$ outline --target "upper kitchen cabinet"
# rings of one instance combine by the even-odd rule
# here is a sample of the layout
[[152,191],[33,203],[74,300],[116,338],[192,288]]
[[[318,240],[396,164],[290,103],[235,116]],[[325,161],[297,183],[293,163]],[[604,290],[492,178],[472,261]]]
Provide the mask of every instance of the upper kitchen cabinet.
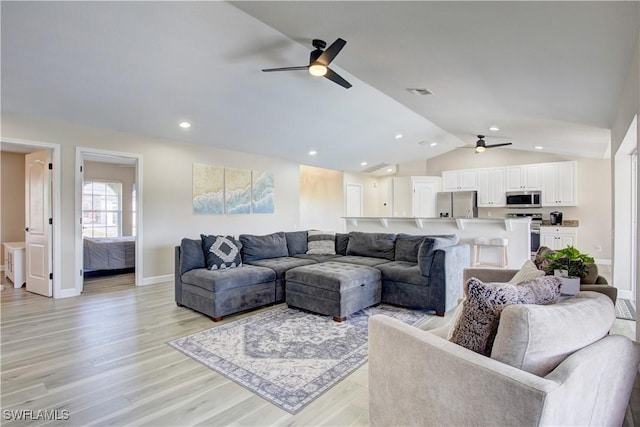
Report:
[[577,206],[577,162],[573,161],[567,162],[559,162],[555,163],[541,164],[542,186],[542,206],[547,206],[551,207],[560,206]]
[[492,168],[490,169],[481,169],[477,171],[477,181],[478,187],[477,191],[478,203],[478,207],[506,207],[505,182],[505,168]]
[[442,191],[474,191],[478,189],[477,174],[477,170],[461,170],[457,171],[442,171]]
[[541,190],[541,164],[530,164],[528,165],[511,166],[506,168],[506,191],[516,191],[525,190],[530,191],[537,190],[537,191]]

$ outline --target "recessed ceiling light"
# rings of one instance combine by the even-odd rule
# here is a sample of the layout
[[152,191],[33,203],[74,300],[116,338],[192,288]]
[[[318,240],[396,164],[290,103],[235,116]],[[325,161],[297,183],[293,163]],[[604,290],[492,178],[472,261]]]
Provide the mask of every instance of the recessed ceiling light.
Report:
[[315,156],[317,153],[318,152],[314,150],[310,150],[308,154],[311,156]]
[[366,166],[368,164],[365,160],[365,162],[361,162],[361,166]]
[[488,128],[490,129],[488,130],[493,131],[499,131],[500,129],[496,126],[492,126]]
[[432,147],[434,147],[438,145],[438,144],[437,142],[433,142],[429,145]]
[[395,135],[395,139],[400,139],[404,136],[400,133],[399,133]]
[[186,121],[183,121],[179,123],[179,127],[186,129],[191,127],[191,123]]
[[534,146],[534,149],[539,150],[543,150],[544,148],[545,147],[541,146],[537,145],[539,146]]

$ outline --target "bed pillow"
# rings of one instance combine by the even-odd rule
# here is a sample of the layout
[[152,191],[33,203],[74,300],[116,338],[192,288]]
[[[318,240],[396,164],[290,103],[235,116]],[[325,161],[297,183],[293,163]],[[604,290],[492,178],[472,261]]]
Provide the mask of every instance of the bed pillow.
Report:
[[336,255],[335,244],[335,233],[331,232],[315,230],[309,230],[307,234],[308,235],[307,246],[307,254],[320,255]]
[[263,259],[268,259],[289,256],[286,238],[284,232],[279,232],[266,235],[256,235],[242,234],[238,237],[242,246],[242,260],[246,262]]
[[239,267],[242,266],[242,260],[240,252],[242,246],[233,236],[211,235],[209,236],[201,235],[203,249],[206,256],[208,270],[215,270]]
[[464,293],[465,297],[460,315],[452,331],[450,341],[486,356],[490,355],[497,330],[502,310],[509,305],[518,304],[546,304],[555,303],[560,295],[560,279],[554,276],[545,276],[520,285],[508,283],[484,283],[476,278],[471,278],[464,284]]
[[521,284],[545,276],[545,272],[537,268],[533,261],[527,259],[521,268],[509,281],[509,283],[516,284]]

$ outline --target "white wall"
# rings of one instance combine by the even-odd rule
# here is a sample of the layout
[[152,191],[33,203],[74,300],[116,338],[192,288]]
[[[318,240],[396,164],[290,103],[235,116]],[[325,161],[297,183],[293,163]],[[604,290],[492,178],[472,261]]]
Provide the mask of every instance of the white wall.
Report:
[[345,202],[343,194],[343,173],[339,171],[301,165],[300,170],[300,229],[318,229],[339,232],[344,232],[345,224],[343,219],[345,206]]
[[[143,213],[144,264],[143,278],[150,279],[173,274],[173,249],[183,237],[197,238],[202,233],[213,234],[267,233],[282,230],[287,231],[297,229],[299,224],[299,165],[288,161],[191,144],[110,130],[50,121],[2,112],[2,137],[61,144],[61,193],[61,255],[63,260],[72,260],[75,256],[75,232],[74,195],[75,147],[79,146],[138,154],[143,157]],[[227,215],[193,215],[192,210],[192,163],[203,163],[224,167],[272,171],[275,175],[276,214]],[[75,286],[74,264],[64,262],[61,273],[61,289],[71,289]]]
[[[344,189],[349,183],[362,185],[363,191],[363,216],[379,217],[383,215],[387,208],[383,203],[388,203],[383,195],[380,194],[379,178],[373,175],[364,173],[344,172]],[[386,186],[382,189],[385,190]]]

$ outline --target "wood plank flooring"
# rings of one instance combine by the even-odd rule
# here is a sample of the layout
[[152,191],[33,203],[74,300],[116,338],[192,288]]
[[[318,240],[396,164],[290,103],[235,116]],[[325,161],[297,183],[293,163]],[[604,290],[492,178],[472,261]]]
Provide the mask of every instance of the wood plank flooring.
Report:
[[[255,426],[274,425],[297,426],[307,425],[368,426],[368,384],[366,364],[297,414],[291,415],[168,346],[165,342],[215,326],[208,318],[185,308],[177,308],[173,298],[173,283],[139,287],[132,286],[133,274],[85,280],[85,291],[81,297],[56,300],[29,293],[24,288],[14,289],[9,281],[0,295],[1,373],[2,426],[84,426],[88,425],[201,426]],[[636,393],[632,399],[625,426],[640,425],[640,381],[636,381]],[[7,411],[32,410],[32,420],[9,420]],[[38,410],[58,411],[58,417],[67,419],[50,420],[38,415]],[[631,326],[617,323],[622,333],[629,333]],[[251,313],[227,318],[223,322],[236,320]],[[443,319],[434,318],[433,328]]]

